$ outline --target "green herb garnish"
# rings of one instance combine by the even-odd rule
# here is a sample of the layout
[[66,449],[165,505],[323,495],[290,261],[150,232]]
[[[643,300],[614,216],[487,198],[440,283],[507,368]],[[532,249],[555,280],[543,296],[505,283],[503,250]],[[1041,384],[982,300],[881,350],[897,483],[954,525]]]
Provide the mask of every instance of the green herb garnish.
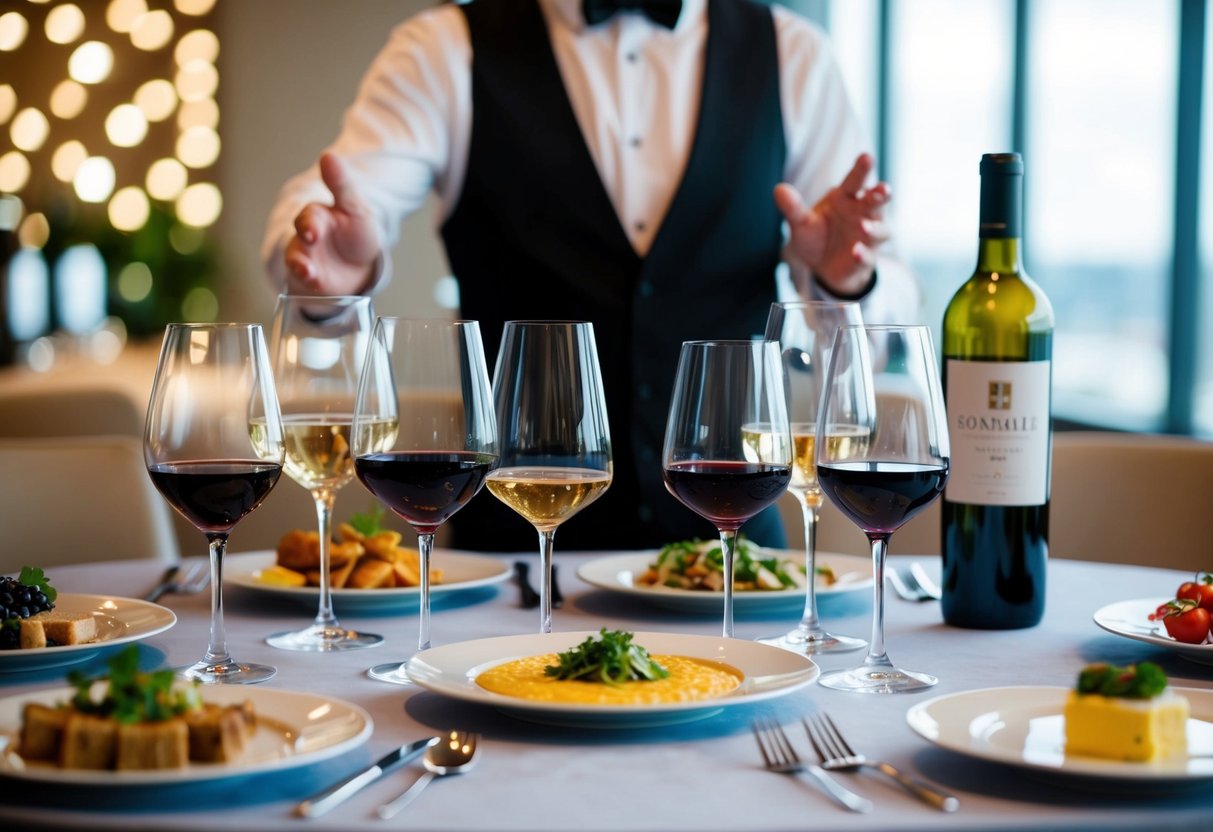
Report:
[[51,585],[43,570],[37,567],[23,566],[18,577],[19,583],[32,588],[40,589],[45,595],[48,601],[52,603],[57,599],[57,592]]
[[596,641],[593,636],[588,637],[577,647],[558,654],[559,664],[545,667],[545,674],[559,679],[598,682],[615,685],[634,680],[649,681],[667,678],[670,672],[652,659],[646,649],[633,643],[633,634],[621,631],[612,631],[602,628],[600,632],[600,640]]
[[350,516],[348,524],[365,537],[370,537],[382,531],[381,521],[385,513],[384,507],[375,503],[366,514],[357,513]]
[[1077,692],[1084,694],[1099,694],[1104,696],[1137,699],[1149,699],[1161,694],[1167,685],[1167,678],[1163,670],[1157,665],[1151,662],[1141,662],[1127,667],[1119,667],[1104,663],[1098,663],[1087,666],[1080,672],[1077,683]]
[[[68,672],[68,681],[76,690],[71,703],[79,711],[99,716],[110,717],[120,723],[134,723],[163,721],[200,707],[201,703],[196,684],[185,688],[174,688],[175,673],[170,669],[144,673],[138,669],[138,651],[135,645],[131,645],[114,656],[108,663],[108,676],[91,677],[78,670]],[[107,680],[109,684],[100,700],[92,698],[95,683]]]

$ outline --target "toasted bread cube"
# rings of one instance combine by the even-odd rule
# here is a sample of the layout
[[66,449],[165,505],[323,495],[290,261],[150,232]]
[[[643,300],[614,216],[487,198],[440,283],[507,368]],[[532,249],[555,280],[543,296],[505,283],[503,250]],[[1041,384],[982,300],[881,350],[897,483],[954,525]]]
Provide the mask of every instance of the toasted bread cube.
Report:
[[46,647],[48,643],[45,630],[41,620],[33,619],[24,619],[19,622],[19,649],[34,649]]
[[22,621],[20,638],[24,649],[27,639],[30,647],[44,647],[50,645],[72,645],[92,642],[97,640],[96,622],[91,613],[64,614],[54,610],[46,610]]
[[247,708],[237,705],[223,707],[207,704],[200,710],[188,712],[185,716],[189,739],[189,759],[198,762],[224,762],[237,759],[243,754],[251,736],[252,727],[246,715]]
[[135,770],[177,768],[185,766],[189,759],[189,731],[184,719],[175,718],[163,721],[129,724],[119,724],[117,730],[116,768],[120,770]]
[[116,748],[116,722],[110,719],[71,711],[64,728],[59,763],[64,768],[109,770],[114,767]]
[[67,709],[50,707],[36,703],[27,703],[23,710],[23,717],[18,746],[18,752],[23,759],[31,760],[57,761],[60,755],[64,729],[70,713]]

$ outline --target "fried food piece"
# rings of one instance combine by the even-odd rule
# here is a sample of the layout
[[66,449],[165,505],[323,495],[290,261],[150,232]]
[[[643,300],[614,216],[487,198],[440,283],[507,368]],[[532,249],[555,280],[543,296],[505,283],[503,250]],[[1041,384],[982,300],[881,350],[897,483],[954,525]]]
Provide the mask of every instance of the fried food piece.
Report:
[[115,768],[119,770],[137,770],[179,768],[185,766],[189,759],[189,731],[185,720],[177,718],[162,721],[127,724],[118,724]]
[[374,588],[394,586],[394,578],[393,565],[386,561],[372,557],[365,557],[355,567],[347,583],[348,588]]
[[62,744],[64,731],[70,712],[66,709],[50,707],[36,703],[27,703],[24,707],[18,747],[19,754],[27,760],[57,761]]

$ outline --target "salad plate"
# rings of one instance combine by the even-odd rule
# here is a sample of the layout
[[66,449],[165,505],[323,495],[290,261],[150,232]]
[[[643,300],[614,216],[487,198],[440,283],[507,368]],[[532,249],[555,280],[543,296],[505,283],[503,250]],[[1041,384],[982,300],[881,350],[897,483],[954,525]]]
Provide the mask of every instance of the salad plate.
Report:
[[110,648],[147,638],[165,631],[176,623],[176,616],[169,608],[141,600],[114,596],[65,593],[60,592],[56,598],[54,610],[58,613],[75,615],[91,613],[96,625],[97,641],[81,644],[7,650],[0,651],[0,673],[7,673],[49,669],[85,661]]
[[910,727],[929,742],[959,754],[1039,772],[1099,779],[1119,783],[1172,785],[1213,780],[1213,691],[1189,688],[1174,688],[1189,700],[1191,712],[1187,728],[1187,754],[1152,762],[1130,762],[1064,754],[1064,704],[1069,688],[1014,686],[967,691],[940,696],[912,706],[905,717]]
[[[687,612],[719,613],[723,603],[722,592],[639,584],[638,579],[657,558],[657,550],[608,556],[590,561],[580,566],[577,574],[584,581],[598,588],[631,596],[666,608]],[[817,567],[830,567],[836,575],[836,581],[828,586],[819,580],[816,592],[818,599],[866,590],[870,592],[872,585],[872,566],[870,558],[822,552],[816,556]],[[747,590],[734,592],[734,608],[736,613],[802,609],[805,602],[805,590],[802,586],[775,590]],[[781,550],[763,550],[779,560],[790,559],[803,565],[804,553]]]
[[741,672],[745,676],[739,687],[724,696],[696,701],[632,705],[617,705],[539,702],[489,691],[475,682],[478,675],[497,665],[517,659],[569,650],[598,633],[586,631],[494,637],[439,646],[420,652],[406,663],[407,676],[417,685],[446,696],[492,707],[518,719],[555,725],[616,729],[678,724],[708,718],[728,709],[786,695],[813,683],[820,671],[809,657],[756,642],[722,637],[650,632],[634,632],[634,642],[655,655],[677,655],[723,663]]
[[69,700],[76,690],[69,687],[16,695],[0,699],[0,777],[68,785],[140,786],[205,782],[285,770],[309,765],[341,754],[364,743],[374,729],[370,715],[361,708],[345,701],[308,693],[242,685],[213,685],[202,688],[203,702],[226,706],[251,701],[256,717],[256,729],[249,747],[241,760],[223,763],[192,763],[182,768],[151,770],[117,771],[66,769],[46,764],[25,763],[16,750],[23,706],[30,701],[49,706]]
[[[506,562],[495,557],[436,549],[433,554],[433,566],[443,571],[442,581],[430,585],[431,598],[436,602],[448,595],[491,586],[510,578],[510,568]],[[262,572],[275,564],[277,555],[272,550],[228,555],[225,561],[224,583],[263,594],[297,601],[309,607],[316,607],[320,588],[312,586],[295,587],[279,586],[263,582],[260,577]],[[332,592],[333,602],[339,611],[354,613],[398,612],[418,609],[420,587],[398,587],[393,588],[334,588]]]
[[1161,623],[1149,620],[1149,615],[1171,598],[1156,598],[1121,601],[1106,606],[1096,611],[1093,617],[1096,624],[1103,629],[1115,635],[1149,644],[1172,651],[1184,658],[1202,664],[1213,665],[1213,644],[1191,644],[1177,641],[1168,634]]

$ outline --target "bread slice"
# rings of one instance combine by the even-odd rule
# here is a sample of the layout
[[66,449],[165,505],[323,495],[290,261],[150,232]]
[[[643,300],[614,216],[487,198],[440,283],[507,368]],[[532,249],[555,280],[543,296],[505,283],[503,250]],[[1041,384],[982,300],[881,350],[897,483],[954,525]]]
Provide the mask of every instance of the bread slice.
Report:
[[96,621],[90,612],[67,614],[52,610],[47,610],[20,621],[20,648],[25,649],[44,647],[55,645],[61,646],[97,642]]

